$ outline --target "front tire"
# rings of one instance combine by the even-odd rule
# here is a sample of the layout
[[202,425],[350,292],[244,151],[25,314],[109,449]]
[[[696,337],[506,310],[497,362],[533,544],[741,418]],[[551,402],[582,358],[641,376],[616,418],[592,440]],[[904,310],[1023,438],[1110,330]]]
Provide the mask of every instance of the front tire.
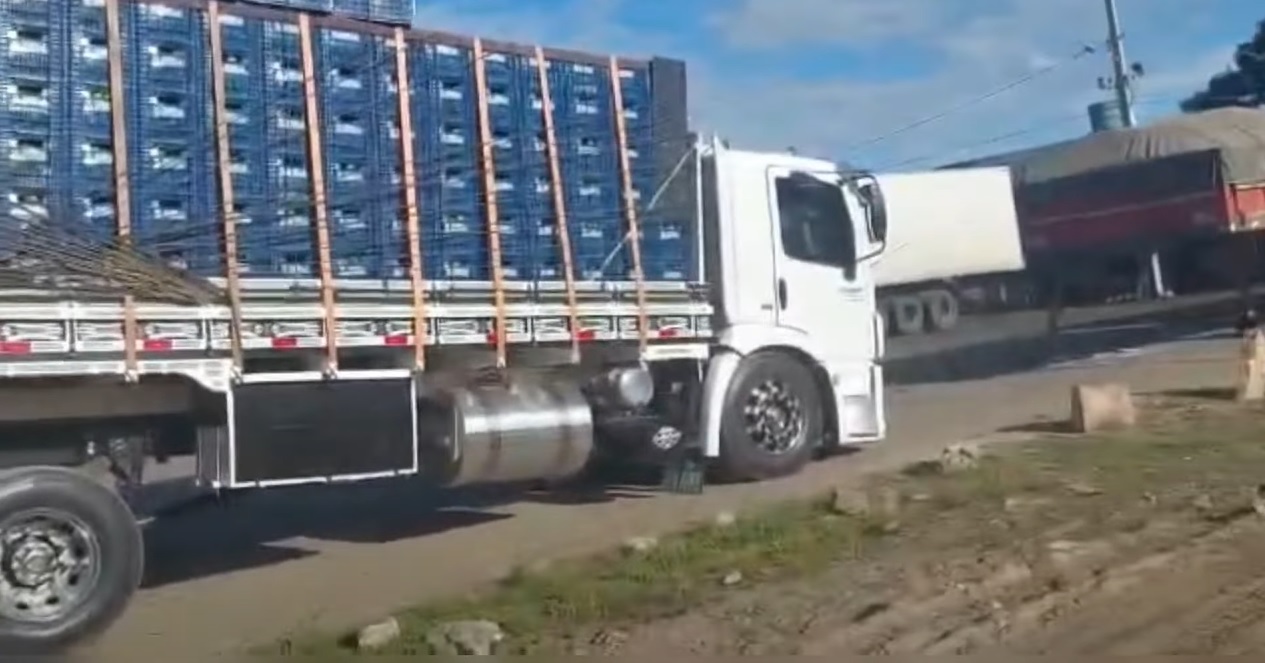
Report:
[[764,480],[790,475],[799,471],[811,460],[823,436],[823,404],[817,380],[803,363],[783,353],[761,352],[745,358],[740,364],[728,389],[721,423],[720,466],[725,478],[736,481]]
[[143,569],[143,548],[140,530],[129,508],[117,494],[86,475],[65,468],[37,467],[0,472],[0,653],[32,655],[57,653],[101,633],[121,615],[139,585]]

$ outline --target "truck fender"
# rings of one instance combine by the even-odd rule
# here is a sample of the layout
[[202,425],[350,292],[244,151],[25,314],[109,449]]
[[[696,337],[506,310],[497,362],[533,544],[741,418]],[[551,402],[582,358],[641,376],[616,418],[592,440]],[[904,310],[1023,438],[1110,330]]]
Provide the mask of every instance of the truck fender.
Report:
[[[701,420],[700,442],[705,457],[716,458],[720,453],[720,432],[722,416],[729,387],[741,361],[747,356],[763,350],[780,349],[799,355],[812,364],[815,374],[827,365],[822,354],[809,340],[807,336],[793,329],[754,325],[737,325],[726,330],[719,338],[704,378]],[[837,397],[833,386],[827,378],[824,386],[828,389],[823,395],[823,405],[833,412]]]
[[717,351],[708,362],[708,369],[704,378],[701,420],[702,424],[700,439],[704,456],[708,458],[715,458],[720,456],[720,436],[721,424],[728,388],[744,356],[731,349],[725,348]]

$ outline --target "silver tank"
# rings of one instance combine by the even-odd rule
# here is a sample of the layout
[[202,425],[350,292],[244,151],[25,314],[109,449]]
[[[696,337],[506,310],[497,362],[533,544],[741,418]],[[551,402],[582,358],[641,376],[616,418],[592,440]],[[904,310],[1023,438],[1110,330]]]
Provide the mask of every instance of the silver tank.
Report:
[[520,382],[507,385],[486,385],[449,388],[434,393],[423,402],[419,419],[419,441],[424,472],[445,485],[456,486],[483,483],[504,483],[535,480],[557,480],[575,476],[585,467],[593,450],[593,422],[589,404],[577,387],[565,382]]

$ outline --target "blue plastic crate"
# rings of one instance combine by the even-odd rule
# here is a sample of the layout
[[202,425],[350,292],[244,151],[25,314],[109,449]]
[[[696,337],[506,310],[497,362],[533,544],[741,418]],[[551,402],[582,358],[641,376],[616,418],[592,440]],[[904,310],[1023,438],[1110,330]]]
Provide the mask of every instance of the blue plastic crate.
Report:
[[44,20],[30,21],[0,14],[5,20],[0,26],[0,52],[6,76],[17,78],[47,79],[51,73],[59,71],[64,38],[64,31],[61,25]]
[[408,26],[412,24],[413,18],[413,0],[368,0],[368,20],[379,23]]

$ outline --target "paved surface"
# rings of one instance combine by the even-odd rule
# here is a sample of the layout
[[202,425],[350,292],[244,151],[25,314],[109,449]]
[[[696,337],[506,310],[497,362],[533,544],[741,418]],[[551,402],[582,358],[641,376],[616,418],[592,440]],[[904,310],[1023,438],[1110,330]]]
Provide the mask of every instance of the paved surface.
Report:
[[1044,315],[1019,316],[1011,327],[983,323],[955,340],[907,339],[905,344],[949,344],[932,348],[893,350],[898,360],[919,356],[929,366],[979,344],[995,348],[960,366],[985,374],[975,379],[953,381],[955,358],[922,381],[914,371],[889,392],[891,431],[888,441],[858,453],[816,464],[797,478],[744,486],[712,486],[702,496],[668,496],[630,486],[589,495],[515,497],[490,491],[438,495],[411,484],[376,483],[337,489],[299,489],[246,495],[228,509],[212,509],[154,523],[148,535],[150,570],[146,585],[126,617],[89,652],[99,659],[130,660],[205,657],[302,630],[344,628],[381,617],[394,609],[495,580],[517,566],[547,556],[584,554],[615,545],[626,537],[678,527],[759,502],[811,494],[869,472],[895,468],[938,452],[948,442],[993,434],[1003,428],[1066,414],[1068,388],[1079,381],[1124,380],[1144,390],[1228,385],[1234,376],[1235,344],[1215,337],[1224,329],[1224,317],[1194,315],[1195,323],[1164,321],[1173,309],[1164,307],[1158,320],[1121,323],[1092,318],[1059,337],[1063,348],[1041,345],[1054,366],[1035,366],[999,351],[998,327],[1020,335],[1044,328]]

